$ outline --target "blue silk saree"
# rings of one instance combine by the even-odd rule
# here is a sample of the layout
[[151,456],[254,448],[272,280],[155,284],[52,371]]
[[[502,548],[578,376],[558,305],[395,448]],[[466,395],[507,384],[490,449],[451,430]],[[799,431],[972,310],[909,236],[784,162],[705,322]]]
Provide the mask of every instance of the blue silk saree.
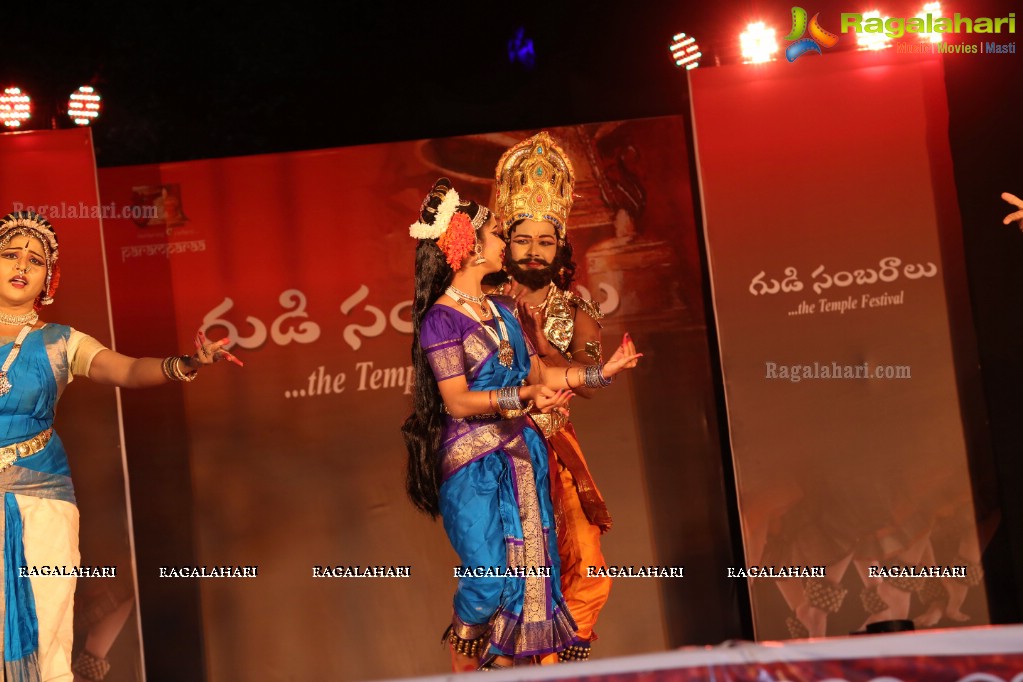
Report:
[[[489,654],[528,657],[560,651],[574,642],[575,624],[562,598],[550,487],[546,442],[526,415],[505,420],[498,415],[483,415],[460,420],[446,415],[439,453],[441,471],[440,508],[445,530],[462,564],[454,599],[453,634],[468,641],[488,634]],[[496,306],[506,325],[515,356],[509,368],[498,363],[496,340],[475,320],[448,306],[434,305],[424,317],[420,338],[438,382],[464,375],[470,390],[483,391],[521,385],[529,374],[531,353],[517,320],[506,306]],[[494,319],[482,323],[496,325]]]
[[[32,578],[21,575],[23,567],[30,568],[36,564],[76,566],[79,560],[77,544],[78,514],[66,455],[59,437],[54,432],[40,451],[20,457],[0,473],[0,492],[5,506],[0,517],[0,535],[3,539],[0,583],[3,630],[4,680],[16,682],[31,682],[65,673],[70,680],[71,620],[75,579],[71,577]],[[0,397],[0,449],[25,442],[52,428],[57,400],[70,379],[67,349],[69,327],[50,324],[27,335],[19,355],[8,370],[11,390]],[[10,355],[13,343],[0,344],[0,363]]]

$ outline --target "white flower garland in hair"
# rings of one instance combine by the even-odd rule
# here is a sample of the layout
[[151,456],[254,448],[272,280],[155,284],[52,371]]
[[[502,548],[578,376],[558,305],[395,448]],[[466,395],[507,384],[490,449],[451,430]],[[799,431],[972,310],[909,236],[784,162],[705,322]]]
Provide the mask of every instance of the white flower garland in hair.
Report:
[[460,199],[458,194],[453,188],[448,190],[437,209],[433,223],[429,224],[418,221],[410,226],[409,235],[417,239],[437,239],[446,231],[454,214],[458,207]]

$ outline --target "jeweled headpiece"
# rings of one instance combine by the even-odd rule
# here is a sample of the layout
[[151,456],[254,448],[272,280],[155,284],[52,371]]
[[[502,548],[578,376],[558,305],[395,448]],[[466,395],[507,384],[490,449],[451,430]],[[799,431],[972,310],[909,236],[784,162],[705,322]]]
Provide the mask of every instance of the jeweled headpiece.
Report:
[[498,162],[495,175],[497,187],[496,210],[506,233],[516,221],[527,219],[550,222],[555,227],[559,240],[565,240],[567,218],[572,207],[575,176],[571,163],[564,151],[545,130],[513,146],[504,153]]
[[46,276],[43,290],[37,300],[39,305],[51,305],[59,280],[58,254],[59,255],[57,238],[53,226],[42,216],[32,211],[18,211],[7,214],[0,222],[0,252],[6,249],[13,238],[20,235],[36,238],[41,242],[46,263]]
[[448,263],[454,270],[458,270],[465,258],[474,248],[477,242],[477,231],[488,221],[490,214],[489,209],[470,200],[462,200],[447,178],[439,178],[420,206],[420,220],[410,226],[410,236],[419,239],[434,239],[445,255]]

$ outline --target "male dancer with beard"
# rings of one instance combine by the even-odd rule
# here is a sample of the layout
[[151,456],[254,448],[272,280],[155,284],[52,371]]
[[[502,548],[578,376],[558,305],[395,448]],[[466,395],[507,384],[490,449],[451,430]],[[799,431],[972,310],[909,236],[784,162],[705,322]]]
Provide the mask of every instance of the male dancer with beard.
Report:
[[[547,132],[541,132],[505,151],[496,168],[497,190],[496,212],[508,244],[504,266],[511,279],[499,285],[493,292],[515,297],[523,328],[546,366],[567,368],[601,364],[600,311],[596,305],[570,291],[575,269],[565,227],[573,200],[574,173],[569,159]],[[594,626],[610,590],[610,578],[589,575],[606,566],[600,547],[600,535],[611,528],[612,520],[589,471],[566,411],[531,415],[550,445],[550,475],[564,598],[578,626],[575,645],[559,653],[560,661],[588,659]],[[573,388],[578,395],[589,398],[594,389]]]

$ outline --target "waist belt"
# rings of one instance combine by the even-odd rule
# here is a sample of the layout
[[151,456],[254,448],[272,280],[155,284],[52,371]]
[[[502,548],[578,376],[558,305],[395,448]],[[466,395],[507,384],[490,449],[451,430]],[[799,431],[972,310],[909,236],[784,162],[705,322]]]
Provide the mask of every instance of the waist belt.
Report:
[[537,426],[546,438],[550,438],[556,433],[560,431],[569,422],[569,417],[563,412],[553,411],[549,413],[531,413],[530,415]]
[[50,428],[27,440],[0,447],[0,471],[4,471],[12,465],[19,459],[33,455],[44,449],[52,436],[53,430]]

